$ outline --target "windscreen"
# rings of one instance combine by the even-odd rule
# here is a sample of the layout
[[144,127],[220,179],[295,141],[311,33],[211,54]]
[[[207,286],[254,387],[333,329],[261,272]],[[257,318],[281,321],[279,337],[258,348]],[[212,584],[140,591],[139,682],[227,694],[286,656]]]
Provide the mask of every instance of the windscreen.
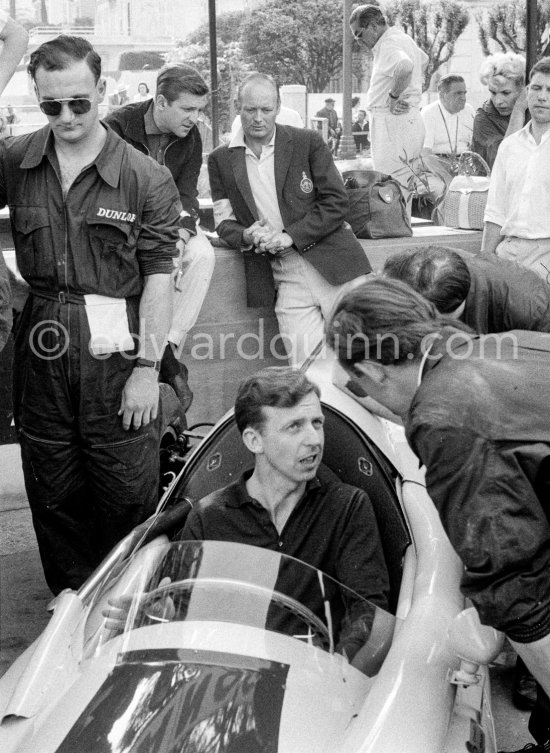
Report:
[[104,631],[103,642],[122,633],[124,651],[132,651],[135,632],[142,627],[177,622],[221,622],[280,633],[331,653],[338,652],[352,660],[359,651],[377,656],[376,665],[391,643],[395,618],[324,573],[294,558],[269,550],[235,543],[212,541],[187,541],[148,546],[147,557],[137,551],[113,581],[108,580],[97,596],[98,603],[119,602],[117,627],[110,631]]

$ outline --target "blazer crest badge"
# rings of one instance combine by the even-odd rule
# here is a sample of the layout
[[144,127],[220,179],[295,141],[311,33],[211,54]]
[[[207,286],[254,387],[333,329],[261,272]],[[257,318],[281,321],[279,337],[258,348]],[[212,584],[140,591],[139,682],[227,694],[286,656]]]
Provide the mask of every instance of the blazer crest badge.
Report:
[[300,183],[300,188],[304,193],[308,194],[313,191],[313,184],[310,178],[308,178],[304,170],[302,174],[302,179]]

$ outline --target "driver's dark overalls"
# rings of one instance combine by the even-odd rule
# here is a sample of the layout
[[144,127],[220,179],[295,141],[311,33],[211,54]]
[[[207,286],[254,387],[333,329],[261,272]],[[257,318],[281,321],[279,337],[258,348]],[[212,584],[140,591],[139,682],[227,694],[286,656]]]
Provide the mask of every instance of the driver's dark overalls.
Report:
[[63,199],[57,161],[48,126],[38,132],[4,141],[0,146],[0,205],[9,205],[18,267],[32,289],[16,330],[14,368],[14,410],[21,446],[25,483],[46,579],[53,592],[80,585],[115,543],[155,509],[158,484],[158,421],[137,430],[124,431],[118,412],[123,388],[133,368],[131,351],[96,357],[89,352],[90,333],[83,295],[93,293],[125,300],[131,333],[138,332],[139,304],[145,274],[170,274],[178,233],[179,197],[169,173],[135,151],[109,130],[101,154],[80,173]]

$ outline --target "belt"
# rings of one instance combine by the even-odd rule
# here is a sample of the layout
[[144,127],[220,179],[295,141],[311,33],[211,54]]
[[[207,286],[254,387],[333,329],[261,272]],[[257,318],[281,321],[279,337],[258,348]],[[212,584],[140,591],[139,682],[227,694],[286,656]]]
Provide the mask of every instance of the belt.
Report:
[[38,297],[49,300],[56,301],[62,304],[71,304],[85,305],[85,300],[83,295],[72,293],[65,291],[49,291],[33,288],[31,290],[32,294]]

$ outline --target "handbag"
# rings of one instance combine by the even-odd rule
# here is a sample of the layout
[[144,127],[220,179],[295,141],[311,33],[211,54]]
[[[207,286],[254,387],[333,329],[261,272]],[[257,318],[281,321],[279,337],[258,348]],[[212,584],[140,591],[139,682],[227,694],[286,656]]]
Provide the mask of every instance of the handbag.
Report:
[[349,210],[346,218],[357,238],[366,239],[373,239],[403,237],[412,236],[412,230],[404,197],[398,182],[389,175],[376,171],[366,171],[343,172],[343,176],[349,199]]
[[[457,170],[457,174],[451,181],[442,202],[437,209],[443,225],[456,228],[482,230],[484,226],[484,216],[490,182],[490,168],[480,155],[470,152],[466,152],[460,155]],[[486,175],[473,174],[478,172],[480,168],[486,170]]]

